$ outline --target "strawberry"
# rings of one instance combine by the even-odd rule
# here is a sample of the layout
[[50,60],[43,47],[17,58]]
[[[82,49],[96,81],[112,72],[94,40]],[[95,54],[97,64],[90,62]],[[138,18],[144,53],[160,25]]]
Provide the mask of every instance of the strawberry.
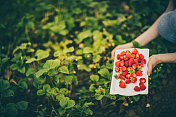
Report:
[[118,67],[119,67],[120,63],[120,61],[116,61],[118,62],[115,62],[115,66]]
[[126,55],[126,53],[127,52],[123,51],[119,54],[122,56]]
[[135,91],[140,91],[140,87],[136,86],[134,88]]
[[119,60],[121,56],[120,55],[119,53],[117,56],[117,60]]
[[126,81],[126,84],[129,84],[131,82],[130,79],[126,79],[125,83]]
[[141,90],[145,90],[146,88],[147,87],[143,84],[141,84],[140,87]]
[[126,76],[128,73],[128,71],[126,71],[122,73],[122,76]]
[[127,72],[131,74],[136,72],[135,71],[134,69],[130,67],[131,68],[126,69],[129,71]]
[[136,77],[138,76],[134,73],[132,73],[131,75],[132,77]]
[[135,65],[134,63],[132,66],[133,69],[136,69],[137,67],[136,63]]
[[124,63],[127,68],[129,65],[129,61],[125,61],[125,63]]
[[130,54],[132,53],[128,50],[126,50],[126,54]]
[[131,76],[131,74],[127,74],[126,77],[128,80]]
[[144,57],[144,55],[143,54],[139,54],[139,59],[143,59]]
[[131,58],[131,55],[130,54],[126,54],[126,57]]
[[125,83],[122,79],[119,83],[119,87],[124,88],[126,88],[126,81]]
[[120,74],[115,74],[114,76],[117,80],[120,76]]
[[140,87],[140,85],[144,85],[144,83],[140,82],[139,85]]
[[135,83],[137,80],[137,78],[135,77],[131,77],[130,79],[132,83]]
[[137,56],[134,54],[132,54],[131,57],[133,59]]
[[124,60],[127,61],[129,58],[126,56],[124,56]]
[[142,61],[140,64],[141,67],[144,67],[144,63]]
[[146,81],[146,79],[144,78],[140,78],[140,82],[143,83],[147,82]]
[[142,59],[141,62],[142,63],[146,64],[146,60],[144,59]]
[[120,61],[120,65],[121,67],[124,66],[124,61]]
[[120,68],[119,70],[119,67],[115,67],[115,71],[118,72],[119,72]]
[[126,71],[127,68],[124,66],[120,69],[123,71]]
[[138,76],[142,76],[143,75],[141,70],[137,70],[139,71],[136,71],[136,75]]
[[139,58],[139,53],[137,53],[135,57],[135,58]]
[[129,66],[133,66],[132,65],[134,62],[133,58],[132,60],[131,58],[129,61]]
[[124,72],[121,70],[120,69],[119,74],[122,74]]
[[137,54],[138,52],[138,51],[135,47],[132,51],[132,54]]

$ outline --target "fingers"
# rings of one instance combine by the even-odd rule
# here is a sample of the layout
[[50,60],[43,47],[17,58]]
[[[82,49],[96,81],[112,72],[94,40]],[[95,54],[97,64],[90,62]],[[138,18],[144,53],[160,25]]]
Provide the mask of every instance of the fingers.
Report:
[[153,69],[152,64],[152,58],[150,56],[149,61],[147,67],[148,65],[148,70],[147,73],[149,77],[152,71],[152,67]]

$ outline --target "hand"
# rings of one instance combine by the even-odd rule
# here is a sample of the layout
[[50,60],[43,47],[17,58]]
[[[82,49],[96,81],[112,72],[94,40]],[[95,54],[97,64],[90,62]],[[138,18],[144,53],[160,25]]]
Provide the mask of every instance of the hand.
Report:
[[153,68],[158,64],[161,62],[158,60],[158,55],[152,55],[149,59],[148,65],[148,69],[147,73],[149,77],[151,73]]
[[133,46],[133,44],[131,43],[125,43],[127,44],[120,45],[113,49],[111,53],[111,59],[113,59],[115,54],[115,51],[119,49],[123,49],[132,48]]

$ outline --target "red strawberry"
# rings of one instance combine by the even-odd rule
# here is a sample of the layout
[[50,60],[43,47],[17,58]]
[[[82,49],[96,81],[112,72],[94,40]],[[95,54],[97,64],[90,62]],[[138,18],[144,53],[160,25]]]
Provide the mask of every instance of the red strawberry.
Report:
[[144,83],[140,82],[139,85],[140,87],[140,85],[144,85]]
[[142,76],[143,75],[141,70],[137,70],[139,71],[136,71],[136,75],[138,76]]
[[126,54],[130,54],[131,52],[128,50],[126,50]]
[[128,73],[128,71],[126,71],[122,73],[122,76],[126,76]]
[[124,56],[124,60],[127,61],[129,58],[126,56]]
[[119,67],[120,63],[120,61],[116,61],[118,62],[115,62],[115,66],[118,67]]
[[137,80],[137,78],[135,77],[131,77],[130,79],[132,83],[135,83]]
[[128,67],[129,65],[129,61],[125,61],[125,66]]
[[137,86],[135,86],[134,89],[136,91],[140,91],[140,88]]
[[117,56],[117,60],[119,60],[121,56],[120,55],[119,53]]
[[119,83],[119,87],[124,88],[126,88],[126,81],[125,83],[122,79]]
[[144,55],[143,54],[139,54],[139,59],[143,59],[144,57]]
[[146,88],[147,87],[143,84],[141,84],[140,87],[141,90],[145,90]]
[[146,60],[144,59],[142,59],[141,62],[142,63],[146,64]]
[[132,66],[133,69],[136,69],[137,67],[136,63],[135,65],[134,63]]
[[144,67],[144,63],[142,61],[140,64],[141,67]]
[[120,69],[123,71],[126,71],[127,68],[124,66]]
[[127,74],[126,77],[128,80],[131,76],[131,74]]
[[126,84],[129,84],[131,82],[130,79],[126,79],[125,83],[126,81]]
[[140,82],[143,83],[147,82],[146,81],[146,79],[144,78],[140,78]]
[[131,58],[131,55],[130,54],[126,54],[126,57]]
[[135,47],[132,51],[132,54],[137,54],[138,52],[138,51]]
[[139,53],[137,53],[135,57],[135,58],[139,58]]
[[134,73],[132,73],[131,75],[132,77],[136,77],[138,76]]
[[123,51],[119,54],[122,56],[126,55],[126,53],[127,52]]
[[139,61],[138,57],[137,59],[134,59],[134,63],[138,66],[139,65],[138,61]]
[[133,59],[137,56],[134,54],[132,54],[131,57]]
[[120,69],[119,74],[122,74],[124,72],[121,70]]
[[120,61],[120,65],[121,67],[124,66],[124,61]]
[[132,60],[131,58],[129,61],[129,66],[133,66],[132,65],[134,62],[133,58]]
[[119,67],[115,67],[115,71],[118,72],[119,72],[120,68],[119,70]]

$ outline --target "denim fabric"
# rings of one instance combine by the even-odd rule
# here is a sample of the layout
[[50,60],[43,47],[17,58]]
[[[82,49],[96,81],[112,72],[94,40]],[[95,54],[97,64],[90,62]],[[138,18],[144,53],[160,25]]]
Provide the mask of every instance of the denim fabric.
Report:
[[168,12],[162,16],[158,23],[157,27],[158,29],[159,34],[164,38],[169,41],[176,44],[176,8],[175,10]]

